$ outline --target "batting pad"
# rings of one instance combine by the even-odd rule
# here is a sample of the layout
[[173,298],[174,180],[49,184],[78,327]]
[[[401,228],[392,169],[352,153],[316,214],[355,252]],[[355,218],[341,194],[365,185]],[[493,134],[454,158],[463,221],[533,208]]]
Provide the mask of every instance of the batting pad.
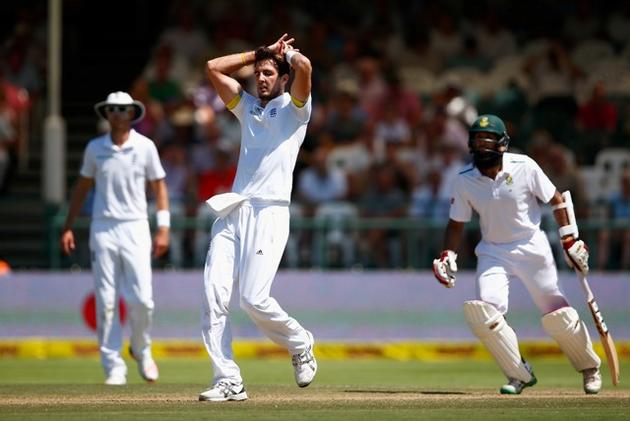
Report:
[[601,361],[597,354],[594,352],[592,343],[586,327],[580,319],[576,310],[571,307],[564,307],[547,314],[542,317],[542,324],[545,331],[556,341],[575,369],[579,371],[600,366]]
[[528,382],[533,378],[525,366],[520,353],[516,335],[512,328],[508,325],[503,316],[494,306],[479,300],[473,300],[464,302],[464,313],[469,326],[471,330],[486,347],[493,356],[500,368],[507,377],[520,380],[524,382]]

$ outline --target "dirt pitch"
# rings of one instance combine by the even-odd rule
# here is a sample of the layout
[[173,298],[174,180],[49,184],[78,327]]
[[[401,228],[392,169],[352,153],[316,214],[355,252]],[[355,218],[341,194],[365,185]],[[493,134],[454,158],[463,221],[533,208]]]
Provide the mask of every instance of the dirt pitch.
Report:
[[0,388],[0,419],[68,419],[85,417],[99,419],[114,417],[118,420],[149,416],[153,419],[201,419],[205,418],[238,419],[315,419],[319,420],[352,419],[448,419],[452,417],[468,420],[507,419],[511,418],[548,420],[569,419],[627,419],[630,415],[630,390],[606,390],[596,396],[586,396],[578,390],[526,390],[521,396],[501,396],[494,390],[420,390],[387,388],[313,387],[305,390],[275,385],[256,385],[248,390],[250,399],[244,402],[201,402],[197,400],[198,387],[189,385],[158,385],[148,388],[140,385],[112,388],[96,385],[66,385],[57,387],[29,385],[21,385],[11,389]]

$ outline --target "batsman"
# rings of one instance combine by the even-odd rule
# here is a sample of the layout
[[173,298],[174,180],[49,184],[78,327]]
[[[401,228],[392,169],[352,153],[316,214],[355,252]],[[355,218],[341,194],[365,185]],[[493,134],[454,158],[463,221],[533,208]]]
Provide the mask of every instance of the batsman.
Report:
[[577,226],[569,222],[567,206],[561,194],[535,161],[526,155],[507,152],[510,139],[503,121],[495,115],[481,115],[469,129],[469,148],[474,161],[460,173],[453,184],[449,221],[445,233],[445,249],[433,263],[434,275],[445,287],[452,288],[455,283],[457,251],[462,239],[464,224],[471,220],[473,210],[478,213],[481,231],[481,240],[475,249],[477,260],[476,279],[477,299],[464,302],[464,314],[471,330],[487,348],[507,378],[507,383],[500,388],[500,394],[517,395],[525,388],[535,385],[537,381],[531,366],[521,355],[516,334],[507,321],[509,283],[516,278],[525,285],[542,316],[542,327],[558,344],[575,369],[582,374],[584,391],[588,394],[596,394],[601,390],[600,359],[594,351],[588,331],[577,312],[568,302],[559,287],[556,267],[548,239],[540,228],[541,214],[540,202],[550,204],[557,223],[566,261],[570,267],[584,274],[588,272],[588,248],[577,236]]

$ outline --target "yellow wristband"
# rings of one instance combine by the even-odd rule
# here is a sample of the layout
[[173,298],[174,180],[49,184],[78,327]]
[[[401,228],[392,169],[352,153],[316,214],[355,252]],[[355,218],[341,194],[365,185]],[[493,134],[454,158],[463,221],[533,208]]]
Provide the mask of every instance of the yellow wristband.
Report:
[[247,52],[242,52],[241,55],[241,60],[242,64],[247,64],[247,56],[246,58]]

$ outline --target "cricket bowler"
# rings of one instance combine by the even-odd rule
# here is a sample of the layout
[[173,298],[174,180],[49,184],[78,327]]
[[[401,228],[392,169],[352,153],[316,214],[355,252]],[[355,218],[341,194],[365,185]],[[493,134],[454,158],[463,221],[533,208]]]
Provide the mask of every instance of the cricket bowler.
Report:
[[[311,114],[311,64],[307,57],[292,47],[293,39],[284,34],[272,45],[255,50],[216,58],[207,62],[207,72],[209,79],[228,109],[238,118],[241,126],[241,145],[237,171],[231,192],[213,196],[207,202],[219,216],[212,228],[210,245],[205,265],[202,328],[203,339],[212,363],[214,375],[211,387],[199,395],[199,401],[239,401],[247,399],[240,371],[232,356],[232,339],[228,317],[231,295],[237,294],[240,305],[263,333],[276,343],[287,349],[292,356],[295,378],[299,387],[307,387],[317,372],[317,364],[313,354],[314,336],[285,312],[274,298],[270,297],[270,290],[289,236],[289,207],[294,166]],[[257,97],[245,92],[231,74],[245,66],[254,66]],[[289,93],[285,92],[291,67],[295,73]]]

